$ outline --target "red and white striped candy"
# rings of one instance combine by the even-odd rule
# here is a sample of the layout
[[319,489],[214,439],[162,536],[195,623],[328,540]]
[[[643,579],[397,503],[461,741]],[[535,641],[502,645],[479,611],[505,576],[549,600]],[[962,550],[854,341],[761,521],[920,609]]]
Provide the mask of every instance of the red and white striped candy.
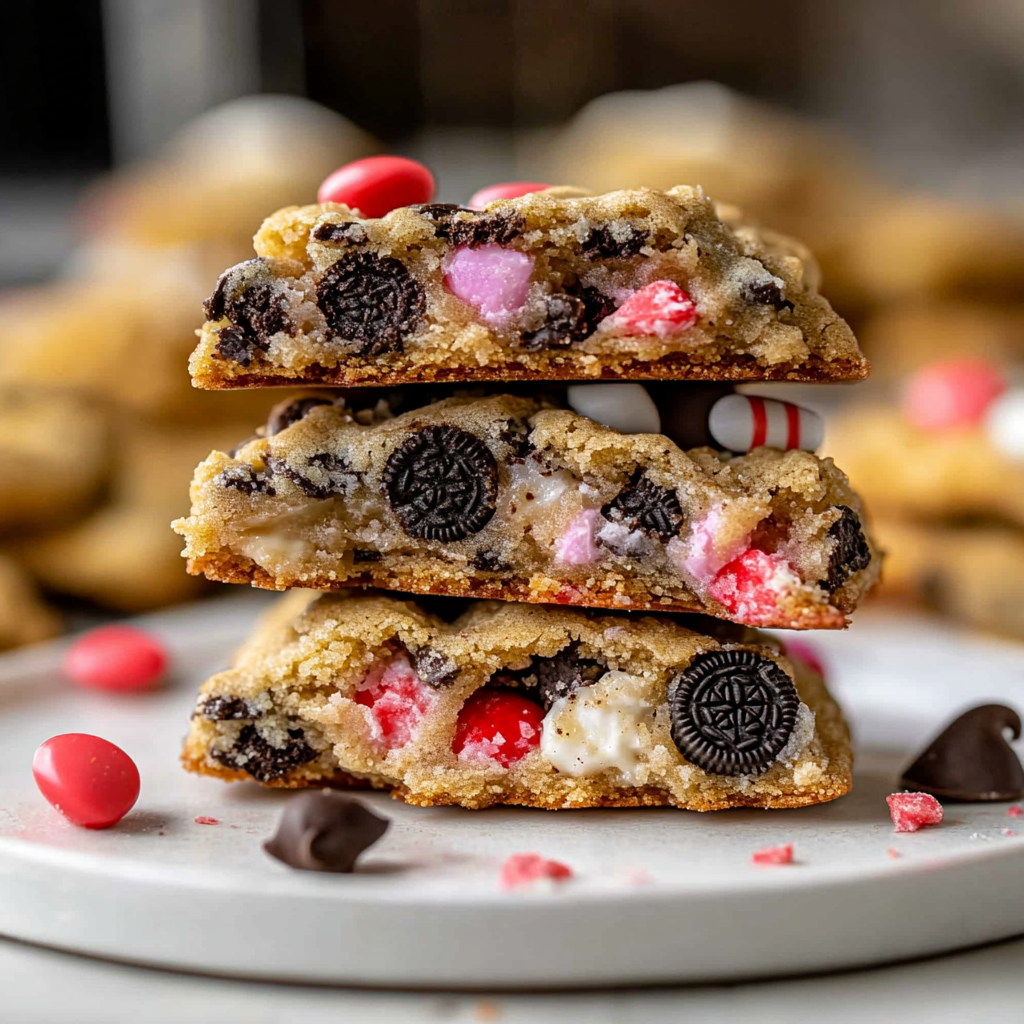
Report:
[[813,411],[785,402],[754,396],[732,394],[719,399],[709,413],[709,431],[716,442],[724,449],[736,452],[747,452],[764,445],[787,450],[793,449],[816,450],[823,441],[824,423],[821,417]]

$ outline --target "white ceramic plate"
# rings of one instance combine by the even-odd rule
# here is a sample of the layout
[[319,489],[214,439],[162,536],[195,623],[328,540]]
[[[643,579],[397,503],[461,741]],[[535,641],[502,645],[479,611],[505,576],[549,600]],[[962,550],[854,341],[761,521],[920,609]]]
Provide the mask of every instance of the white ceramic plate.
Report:
[[[153,617],[145,622],[165,638],[177,659],[173,684],[155,695],[118,697],[74,690],[59,678],[59,643],[0,657],[0,935],[105,957],[218,974],[391,986],[539,988],[736,979],[857,966],[940,952],[1024,933],[1024,819],[1007,818],[1005,805],[949,805],[945,825],[910,835],[894,835],[884,802],[907,758],[955,710],[990,698],[1024,706],[1024,648],[968,637],[922,621],[863,617],[848,633],[807,636],[829,663],[832,685],[849,711],[859,738],[855,794],[828,806],[790,811],[736,811],[701,815],[665,809],[549,812],[505,808],[482,812],[407,807],[379,794],[365,798],[394,824],[351,877],[293,872],[261,851],[289,794],[188,776],[175,763],[199,681],[222,666],[263,602],[249,594]],[[124,747],[138,762],[144,784],[137,808],[111,831],[93,832],[68,826],[37,794],[30,774],[31,753],[48,736],[69,731],[97,732]],[[557,888],[528,893],[502,893],[496,879],[505,856],[532,850],[571,864],[578,878]],[[750,864],[753,849],[792,841],[798,863],[773,869]],[[196,816],[216,817],[218,825],[197,825]]]

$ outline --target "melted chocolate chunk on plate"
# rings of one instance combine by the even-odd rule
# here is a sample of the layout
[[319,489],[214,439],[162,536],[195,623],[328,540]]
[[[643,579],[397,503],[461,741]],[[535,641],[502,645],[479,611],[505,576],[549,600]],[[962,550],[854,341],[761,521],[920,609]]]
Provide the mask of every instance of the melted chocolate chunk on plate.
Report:
[[281,778],[293,769],[316,758],[317,752],[306,743],[303,729],[287,729],[289,740],[284,747],[274,746],[252,724],[243,727],[233,747],[226,751],[211,751],[211,755],[226,766],[246,772],[259,782],[266,783]]
[[769,768],[786,745],[793,730],[800,701],[792,681],[773,660],[750,650],[723,650],[701,654],[671,681],[668,692],[672,738],[680,752],[686,759],[709,773],[729,776],[761,774]]
[[684,520],[679,502],[675,493],[656,484],[643,474],[634,476],[627,487],[601,510],[603,517],[614,523],[620,523],[632,530],[639,529],[648,534],[654,534],[666,540],[677,534]]
[[497,503],[498,479],[497,463],[492,453],[473,433],[452,426],[436,425],[415,431],[389,455],[382,477],[385,494],[403,529],[409,536],[442,541],[458,541],[481,530],[492,519]]
[[1011,708],[996,704],[986,704],[971,709],[953,720],[903,772],[901,786],[925,792],[947,800],[978,802],[1016,800],[1024,797],[1024,768],[1007,740],[1007,732],[1015,740],[1020,738],[1022,725],[1019,715]]

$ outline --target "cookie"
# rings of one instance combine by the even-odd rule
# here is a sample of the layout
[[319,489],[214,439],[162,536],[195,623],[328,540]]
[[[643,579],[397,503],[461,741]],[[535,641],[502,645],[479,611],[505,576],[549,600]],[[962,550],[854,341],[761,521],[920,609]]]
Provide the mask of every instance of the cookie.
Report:
[[850,790],[852,762],[848,729],[819,676],[793,664],[753,631],[738,630],[731,639],[715,639],[668,617],[634,617],[514,604],[407,600],[370,591],[359,595],[289,596],[262,622],[229,669],[208,680],[201,689],[182,757],[187,770],[227,779],[254,779],[268,786],[372,785],[412,804],[455,804],[470,808],[512,803],[548,809],[657,805],[704,811],[732,807],[797,807],[835,799]]
[[59,618],[42,600],[32,582],[13,558],[0,554],[0,651],[48,639],[60,633],[61,624]]
[[192,487],[192,515],[173,524],[185,539],[189,570],[215,579],[270,588],[307,587],[325,590],[361,583],[397,590],[583,606],[704,612],[748,624],[795,628],[838,628],[878,577],[880,558],[863,523],[859,500],[835,465],[808,452],[761,448],[737,457],[702,447],[685,452],[662,434],[624,434],[530,397],[452,397],[394,416],[386,403],[356,412],[344,403],[315,405],[288,426],[246,444],[233,456],[216,451],[197,468]]
[[829,380],[863,378],[868,370],[851,331],[818,292],[809,257],[800,244],[722,217],[700,189],[681,186],[664,193],[645,189],[571,198],[554,189],[491,203],[481,212],[441,203],[399,208],[376,220],[338,204],[285,208],[267,219],[255,239],[256,258],[226,270],[205,304],[207,320],[189,366],[197,387],[232,388],[291,383],[390,384],[431,381],[629,378]]

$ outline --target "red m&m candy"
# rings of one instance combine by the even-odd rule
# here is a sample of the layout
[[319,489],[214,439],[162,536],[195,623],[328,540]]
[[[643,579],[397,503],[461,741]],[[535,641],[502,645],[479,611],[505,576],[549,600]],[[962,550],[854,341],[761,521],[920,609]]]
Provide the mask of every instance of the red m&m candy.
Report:
[[535,192],[550,188],[550,184],[535,182],[510,182],[492,185],[477,191],[470,199],[467,205],[473,210],[482,210],[489,204],[498,200],[515,198]]
[[506,768],[520,760],[540,744],[543,711],[537,704],[512,691],[485,687],[472,694],[459,712],[452,750],[466,761],[496,761]]
[[904,395],[904,412],[908,421],[914,426],[924,431],[941,431],[975,426],[982,421],[987,410],[1006,388],[1006,383],[1002,375],[994,366],[980,359],[956,359],[933,363],[919,370],[908,382]]
[[168,658],[162,643],[145,631],[129,625],[111,625],[92,630],[79,638],[69,647],[64,660],[64,671],[75,682],[86,687],[123,692],[151,689],[160,683],[167,668]]
[[406,158],[394,156],[374,156],[355,161],[340,168],[325,179],[318,192],[318,201],[340,203],[359,210],[364,217],[371,218],[381,217],[399,207],[429,202],[434,192],[434,180],[430,171],[420,163]]
[[88,734],[72,733],[55,736],[41,745],[34,754],[32,770],[38,788],[47,801],[73,824],[92,829],[107,828],[119,821],[135,805],[140,789],[140,777],[135,763],[123,750],[106,740]]

